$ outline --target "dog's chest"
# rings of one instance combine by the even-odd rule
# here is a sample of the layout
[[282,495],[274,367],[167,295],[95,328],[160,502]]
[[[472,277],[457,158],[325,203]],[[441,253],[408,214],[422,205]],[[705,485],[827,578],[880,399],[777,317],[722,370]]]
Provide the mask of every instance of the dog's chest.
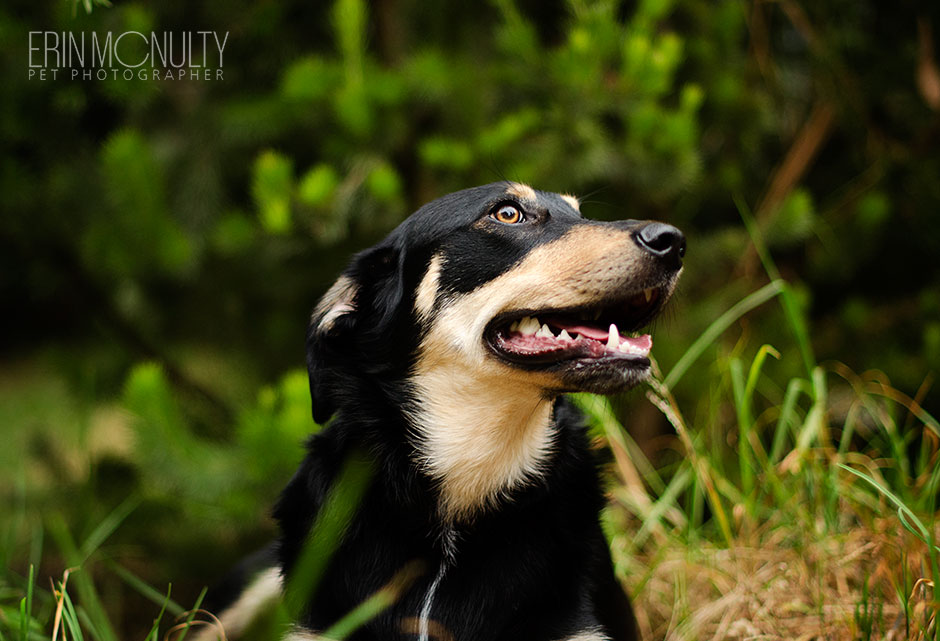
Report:
[[[582,574],[588,562],[577,547],[568,548],[564,540],[547,532],[545,518],[534,518],[529,532],[518,519],[492,519],[476,527],[448,528],[422,532],[411,525],[389,521],[356,528],[355,536],[343,545],[314,605],[309,627],[319,630],[388,584],[403,568],[420,564],[421,573],[390,608],[374,619],[355,639],[403,639],[425,641],[448,639],[455,641],[507,641],[520,638],[553,641],[564,637],[584,588]],[[517,630],[517,621],[530,621],[527,631]],[[537,621],[540,629],[532,629],[531,621]]]

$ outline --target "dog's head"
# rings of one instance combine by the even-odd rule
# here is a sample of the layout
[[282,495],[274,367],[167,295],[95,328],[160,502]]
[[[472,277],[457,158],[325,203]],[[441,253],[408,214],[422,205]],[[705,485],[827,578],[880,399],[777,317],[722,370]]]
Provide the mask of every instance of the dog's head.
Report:
[[638,332],[654,318],[672,293],[682,267],[686,241],[678,229],[661,223],[645,221],[598,222],[582,219],[576,198],[535,190],[522,184],[501,182],[465,190],[442,197],[422,207],[376,246],[359,254],[315,308],[308,337],[308,361],[316,420],[322,422],[347,401],[363,402],[362,397],[344,399],[344,383],[333,379],[353,375],[372,380],[380,394],[383,387],[435,371],[455,371],[488,380],[495,394],[511,395],[514,389],[538,389],[545,397],[569,391],[612,393],[631,387],[648,375],[651,337]]
[[[354,419],[346,425],[368,430],[387,443],[411,443],[411,458],[438,485],[440,511],[448,518],[468,518],[545,472],[558,434],[553,416],[554,398],[569,390],[610,393],[630,388],[649,374],[651,337],[638,332],[656,316],[671,294],[681,270],[686,241],[678,230],[662,223],[634,221],[604,223],[582,219],[577,199],[511,183],[496,183],[450,194],[421,208],[376,246],[359,254],[315,308],[308,336],[308,362],[315,420],[322,423],[337,411]],[[403,439],[395,424],[403,425],[408,437]]]

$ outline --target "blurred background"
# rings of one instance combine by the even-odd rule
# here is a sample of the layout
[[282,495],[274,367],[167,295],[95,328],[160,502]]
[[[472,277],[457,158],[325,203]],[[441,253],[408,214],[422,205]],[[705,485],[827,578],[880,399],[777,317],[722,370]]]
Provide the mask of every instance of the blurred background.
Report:
[[[268,510],[300,458],[302,438],[313,431],[304,366],[304,331],[310,310],[354,252],[375,242],[418,206],[453,190],[506,178],[580,196],[591,219],[656,218],[681,227],[689,240],[685,274],[671,312],[655,326],[655,355],[666,372],[717,317],[770,280],[751,239],[763,242],[805,313],[815,359],[886,381],[936,415],[940,396],[932,381],[940,365],[940,4],[914,1],[498,0],[437,4],[412,0],[113,2],[7,0],[0,7],[0,131],[0,294],[4,303],[0,368],[0,603],[34,563],[42,582],[96,553],[95,582],[121,637],[143,637],[154,615],[152,604],[128,583],[140,579],[186,604],[237,559],[274,535]],[[200,31],[229,32],[219,80],[40,80],[27,77],[28,32]],[[767,343],[781,353],[764,367],[780,380],[796,375],[806,364],[779,305],[771,301],[733,324],[672,391],[688,417],[703,411],[723,353],[752,353]],[[670,424],[637,392],[615,400],[615,407],[650,460],[669,455]]]

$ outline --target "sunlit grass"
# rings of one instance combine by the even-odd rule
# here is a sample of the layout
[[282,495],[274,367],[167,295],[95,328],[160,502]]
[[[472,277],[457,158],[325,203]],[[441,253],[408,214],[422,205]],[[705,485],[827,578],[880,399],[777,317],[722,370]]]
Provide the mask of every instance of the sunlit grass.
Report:
[[[870,410],[884,417],[908,412],[906,407],[871,392],[854,398],[840,425],[831,406],[821,410],[807,394],[801,403],[763,407],[761,420],[742,429],[725,422],[723,431],[687,424],[666,387],[655,381],[647,395],[677,429],[676,448],[686,456],[669,470],[654,470],[637,446],[628,444],[607,400],[590,397],[579,399],[591,418],[597,437],[612,444],[618,477],[606,519],[618,574],[632,592],[646,638],[691,639],[725,638],[937,639],[937,492],[937,423],[932,419],[913,427],[927,448],[913,467],[869,446],[878,441],[869,429],[889,439],[902,437],[889,426],[859,414]],[[744,397],[730,389],[723,404],[741,403]],[[857,429],[867,433],[857,448],[850,445]],[[733,389],[732,358],[723,384]],[[737,422],[749,414],[738,406],[732,416]],[[896,443],[891,450],[907,451],[909,443]],[[802,387],[823,391],[806,380]],[[781,419],[786,433],[779,435]]]

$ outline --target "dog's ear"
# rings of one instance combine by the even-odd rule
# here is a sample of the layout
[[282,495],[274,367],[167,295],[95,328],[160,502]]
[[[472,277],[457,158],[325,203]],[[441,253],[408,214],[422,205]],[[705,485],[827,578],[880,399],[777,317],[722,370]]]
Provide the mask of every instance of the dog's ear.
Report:
[[306,356],[312,403],[313,418],[319,424],[323,424],[335,413],[336,403],[329,382],[330,377],[331,343],[338,338],[337,321],[343,326],[355,310],[358,286],[351,276],[343,273],[323,296],[312,313],[307,334]]
[[342,386],[343,369],[355,366],[356,354],[373,342],[382,342],[387,327],[399,307],[403,294],[403,286],[398,258],[399,252],[390,247],[379,246],[365,251],[357,255],[347,269],[329,289],[314,309],[307,335],[307,361],[314,420],[323,425],[336,411],[340,399],[336,396]]
[[318,303],[311,316],[311,332],[318,335],[328,334],[338,318],[355,311],[355,302],[358,290],[357,284],[351,276],[343,273],[324,295]]

